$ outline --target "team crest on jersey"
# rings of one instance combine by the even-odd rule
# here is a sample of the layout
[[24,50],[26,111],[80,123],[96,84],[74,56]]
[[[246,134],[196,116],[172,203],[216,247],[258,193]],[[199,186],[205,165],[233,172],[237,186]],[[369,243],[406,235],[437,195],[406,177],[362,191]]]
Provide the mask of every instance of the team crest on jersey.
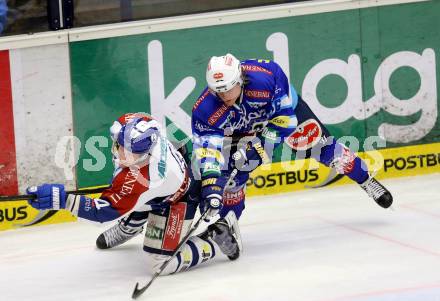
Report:
[[[235,114],[230,114],[221,125],[217,127],[224,129],[224,133],[227,137],[233,134],[234,130],[247,131],[248,133],[252,133],[259,130],[267,118],[270,113],[266,111],[266,108],[255,109],[251,109],[247,106],[242,103],[239,107],[239,111]],[[234,116],[234,118],[231,117]]]
[[293,149],[298,151],[302,151],[307,150],[313,147],[318,144],[322,137],[322,131],[321,127],[318,122],[314,119],[308,119],[297,127],[297,129],[286,139],[286,143]]

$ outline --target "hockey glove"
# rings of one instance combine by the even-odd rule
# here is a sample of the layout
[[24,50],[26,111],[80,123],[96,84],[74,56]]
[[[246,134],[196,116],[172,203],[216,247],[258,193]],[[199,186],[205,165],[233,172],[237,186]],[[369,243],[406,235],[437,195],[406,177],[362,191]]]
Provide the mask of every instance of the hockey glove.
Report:
[[26,193],[34,195],[38,198],[34,200],[28,200],[28,203],[34,208],[40,210],[53,209],[55,210],[64,209],[66,205],[67,193],[66,195],[64,185],[60,184],[44,184],[40,186],[32,186],[27,188]]
[[202,198],[201,205],[201,210],[203,215],[206,211],[205,222],[209,222],[213,217],[217,215],[223,206],[223,192],[227,183],[227,179],[223,177],[216,178],[208,178],[202,181],[201,198]]
[[271,162],[271,160],[267,154],[262,144],[262,140],[257,136],[255,139],[247,143],[245,147],[240,147],[232,156],[235,166],[239,171],[243,171],[250,172],[252,171],[262,164],[266,164]]

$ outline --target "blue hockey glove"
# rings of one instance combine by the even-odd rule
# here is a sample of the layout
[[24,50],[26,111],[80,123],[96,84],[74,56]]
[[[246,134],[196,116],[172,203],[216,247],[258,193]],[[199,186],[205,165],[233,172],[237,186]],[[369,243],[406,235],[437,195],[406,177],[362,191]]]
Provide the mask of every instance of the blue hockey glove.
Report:
[[202,181],[201,198],[201,210],[203,215],[207,211],[204,221],[208,222],[215,216],[219,213],[223,206],[223,192],[227,183],[227,179],[223,177],[216,178],[214,177],[212,178],[207,178]]
[[34,200],[28,200],[28,203],[34,208],[40,210],[53,209],[55,210],[64,209],[66,205],[67,193],[66,195],[64,185],[60,184],[44,184],[40,186],[32,186],[27,188],[26,193],[35,195],[38,198]]
[[248,142],[244,148],[240,147],[232,156],[235,166],[239,171],[243,171],[250,172],[252,171],[262,164],[266,164],[271,162],[271,160],[267,154],[261,142],[260,138],[256,137],[253,141]]

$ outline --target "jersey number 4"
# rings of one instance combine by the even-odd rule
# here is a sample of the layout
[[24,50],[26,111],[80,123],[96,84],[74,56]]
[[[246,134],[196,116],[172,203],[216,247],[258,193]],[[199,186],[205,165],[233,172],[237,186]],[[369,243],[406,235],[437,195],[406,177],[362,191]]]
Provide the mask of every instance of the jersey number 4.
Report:
[[100,199],[94,199],[95,206],[97,210],[101,210],[99,209],[110,206],[110,203],[108,201]]

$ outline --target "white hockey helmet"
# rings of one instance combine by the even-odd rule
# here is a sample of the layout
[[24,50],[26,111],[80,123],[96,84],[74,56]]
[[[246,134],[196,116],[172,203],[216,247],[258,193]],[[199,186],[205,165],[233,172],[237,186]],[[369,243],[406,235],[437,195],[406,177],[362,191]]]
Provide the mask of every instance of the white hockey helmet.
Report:
[[237,84],[242,85],[243,81],[241,68],[240,61],[235,57],[231,54],[227,54],[219,57],[215,56],[211,57],[207,67],[206,76],[207,83],[209,88],[215,92],[226,92],[230,90]]

